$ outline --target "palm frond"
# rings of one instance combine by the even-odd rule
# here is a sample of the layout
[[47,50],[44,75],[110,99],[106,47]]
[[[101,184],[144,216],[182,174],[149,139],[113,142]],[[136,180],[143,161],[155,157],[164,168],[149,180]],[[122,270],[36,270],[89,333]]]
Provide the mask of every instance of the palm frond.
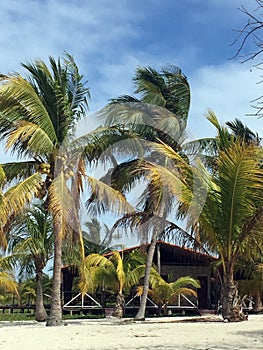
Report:
[[87,263],[92,266],[97,266],[109,268],[109,269],[112,268],[112,262],[107,258],[102,255],[94,253],[89,255],[86,258]]
[[65,236],[67,232],[67,227],[74,228],[74,217],[72,217],[72,208],[74,208],[74,202],[66,182],[65,176],[63,172],[62,172],[56,176],[56,178],[52,182],[49,188],[49,210],[53,215],[58,224],[61,237]]
[[[149,163],[144,165],[144,171],[148,172],[146,179],[151,182],[152,192],[151,198],[155,200],[156,207],[159,207],[161,203],[166,200],[172,195],[180,202],[188,206],[191,201],[192,196],[192,192],[186,184],[183,179],[180,178],[180,173],[175,169],[170,169],[166,167]],[[159,193],[158,197],[154,196]]]
[[91,189],[92,194],[94,194],[96,199],[98,199],[98,202],[96,202],[96,206],[92,206],[92,202],[93,198],[86,202],[86,205],[89,211],[93,211],[97,213],[108,211],[115,212],[116,214],[125,213],[133,211],[133,208],[128,202],[122,193],[114,189],[110,186],[104,183],[103,182],[92,177],[87,176],[86,178]]
[[42,182],[41,174],[36,173],[22,181],[5,192],[4,196],[4,200],[5,210],[7,215],[16,214],[21,212],[27,202],[30,202],[41,186]]
[[0,164],[0,189],[2,188],[6,180],[6,173],[5,173],[3,165]]
[[259,158],[257,155],[259,151],[253,147],[244,147],[236,143],[226,152],[222,153],[217,164],[218,168],[219,176],[218,182],[221,190],[220,194],[223,217],[221,218],[225,221],[226,229],[228,230],[229,240],[236,240],[242,226],[242,222],[253,215],[255,211],[255,201],[260,199],[262,195],[261,190],[263,182],[262,172],[259,165]]
[[0,286],[7,290],[8,291],[12,292],[18,295],[18,286],[16,281],[15,280],[14,276],[10,273],[4,271],[0,271]]
[[26,177],[30,176],[36,172],[37,164],[37,162],[33,161],[23,161],[19,162],[14,162],[2,164],[2,166],[6,176],[6,180],[10,183],[15,180],[19,181],[26,178]]
[[174,66],[165,67],[159,72],[152,67],[139,67],[137,68],[134,80],[136,87],[136,93],[141,93],[143,102],[149,103],[164,107],[166,108],[179,117],[181,121],[185,123],[187,118],[190,104],[190,88],[187,79],[179,68]]
[[45,130],[38,125],[31,122],[25,121],[23,120],[16,123],[15,128],[9,135],[7,138],[6,149],[14,148],[18,143],[22,143],[27,145],[27,153],[35,156],[52,153],[54,146],[53,141],[49,137]]
[[131,270],[127,276],[126,277],[125,284],[125,288],[129,289],[130,288],[139,284],[140,280],[144,277],[145,273],[145,264],[141,265],[140,265]]
[[206,116],[209,121],[216,129],[218,134],[216,140],[218,149],[222,150],[226,150],[230,144],[233,142],[234,138],[232,134],[231,136],[228,130],[227,127],[224,126],[220,124],[215,113],[211,110],[209,110]]
[[196,279],[193,278],[189,276],[185,276],[177,279],[176,281],[172,282],[171,281],[171,285],[174,291],[175,290],[180,288],[184,288],[186,286],[191,286],[195,288],[200,288],[200,282]]
[[233,132],[236,139],[246,143],[248,144],[253,143],[256,145],[258,145],[260,144],[260,140],[258,134],[254,133],[254,132],[242,123],[242,121],[236,118],[233,122],[226,122],[226,124],[231,130]]
[[56,136],[54,128],[46,109],[39,98],[31,83],[19,75],[17,74],[6,78],[2,82],[0,89],[1,97],[0,107],[1,111],[1,118],[0,129],[4,137],[8,136],[8,130],[4,127],[13,125],[15,128],[15,123],[22,120],[30,122],[37,125],[45,131],[45,132],[54,143],[56,142]]
[[74,60],[73,56],[65,52],[64,63],[69,77],[67,87],[68,87],[69,103],[70,101],[69,109],[75,113],[80,115],[85,113],[88,109],[88,100],[90,96],[89,88],[85,87],[87,82],[82,82],[83,76],[79,74],[78,67]]

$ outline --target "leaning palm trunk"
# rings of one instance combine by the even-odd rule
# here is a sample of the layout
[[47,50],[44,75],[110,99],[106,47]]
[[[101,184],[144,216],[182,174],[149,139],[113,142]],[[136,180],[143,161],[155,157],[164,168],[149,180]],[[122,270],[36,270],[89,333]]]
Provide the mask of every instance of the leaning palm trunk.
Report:
[[122,318],[124,313],[124,309],[125,299],[123,294],[118,293],[115,306],[112,315],[113,317]]
[[135,320],[145,320],[145,315],[147,299],[149,289],[150,275],[153,259],[154,254],[157,241],[157,232],[154,231],[152,237],[147,256],[146,266],[145,273],[143,291],[139,309],[135,317]]
[[62,256],[62,239],[60,231],[58,228],[59,226],[54,224],[54,251],[53,274],[52,290],[51,299],[51,305],[50,314],[47,320],[47,326],[60,326],[62,323],[62,316],[61,293],[61,278]]
[[227,320],[231,322],[236,322],[241,321],[246,319],[246,315],[242,312],[242,302],[240,298],[238,296],[238,289],[237,284],[234,280],[233,277],[233,273],[229,272],[229,273],[225,272],[223,278],[222,293],[221,297],[222,303],[222,316],[224,320]]
[[44,306],[43,295],[42,281],[43,279],[43,273],[42,269],[38,269],[36,275],[36,300],[35,319],[36,321],[41,322],[46,321],[47,317],[47,313]]

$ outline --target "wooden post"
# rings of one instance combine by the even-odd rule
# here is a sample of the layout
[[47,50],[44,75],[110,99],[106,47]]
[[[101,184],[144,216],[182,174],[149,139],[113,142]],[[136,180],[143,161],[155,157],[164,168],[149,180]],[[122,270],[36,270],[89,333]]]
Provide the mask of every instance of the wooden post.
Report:
[[161,273],[161,257],[160,248],[160,244],[161,243],[157,242],[156,246],[157,250],[156,248],[157,252],[157,270],[160,275]]

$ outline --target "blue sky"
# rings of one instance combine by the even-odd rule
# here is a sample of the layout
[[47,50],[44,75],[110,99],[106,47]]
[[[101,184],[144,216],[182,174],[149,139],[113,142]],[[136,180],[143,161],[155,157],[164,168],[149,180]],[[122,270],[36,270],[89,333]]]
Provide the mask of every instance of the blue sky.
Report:
[[90,105],[91,111],[96,111],[105,105],[110,98],[133,91],[132,79],[136,67],[150,65],[156,68],[170,64],[179,66],[188,78],[191,86],[192,100],[189,121],[189,128],[196,137],[210,136],[213,130],[204,117],[208,108],[214,109],[221,122],[239,117],[252,128],[260,133],[262,125],[261,120],[244,116],[251,112],[250,101],[261,95],[260,72],[255,69],[251,70],[252,62],[242,66],[238,59],[230,60],[239,46],[229,46],[237,36],[237,31],[242,28],[248,18],[238,10],[242,5],[251,10],[256,9],[256,2],[252,0],[110,0],[77,0],[73,1],[63,0],[10,0],[0,2],[1,26],[0,44],[2,48],[0,58],[0,72],[21,71],[20,62],[40,58],[47,61],[48,55],[61,56],[65,50],[74,55],[81,72],[89,82],[92,97]]
[[[19,63],[38,58],[47,61],[49,55],[57,57],[62,55],[64,51],[73,54],[81,72],[88,81],[91,93],[90,111],[95,112],[106,104],[110,98],[123,94],[129,94],[133,92],[132,78],[137,67],[149,65],[158,68],[167,65],[178,65],[189,79],[192,97],[188,129],[194,137],[213,136],[213,129],[203,116],[209,108],[214,110],[221,122],[241,118],[243,122],[263,136],[262,119],[245,116],[253,111],[250,106],[252,100],[261,95],[262,85],[257,83],[261,80],[259,70],[255,69],[252,61],[242,65],[239,59],[232,59],[238,47],[230,45],[238,35],[237,31],[243,27],[247,19],[238,9],[243,5],[251,11],[256,8],[256,2],[251,0],[75,0],[10,0],[0,2],[1,29],[0,42],[1,49],[0,60],[0,73],[16,71],[23,72]],[[87,123],[93,125],[94,114],[87,119]],[[2,152],[1,161],[9,159]],[[246,46],[246,51],[252,51],[253,47]]]

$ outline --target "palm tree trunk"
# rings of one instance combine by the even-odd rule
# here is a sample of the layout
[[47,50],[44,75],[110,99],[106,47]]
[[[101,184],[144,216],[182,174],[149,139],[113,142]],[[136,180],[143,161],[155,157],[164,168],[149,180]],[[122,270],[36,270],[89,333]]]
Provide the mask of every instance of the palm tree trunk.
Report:
[[233,266],[227,266],[223,277],[222,292],[221,296],[222,306],[222,315],[223,319],[232,322],[236,322],[241,321],[246,319],[246,317],[242,311],[242,303],[238,295],[238,289],[237,284],[234,280],[233,273]]
[[58,326],[62,325],[62,316],[61,293],[61,278],[62,256],[62,239],[59,228],[61,226],[54,222],[54,251],[53,274],[52,290],[51,299],[51,305],[50,314],[47,320],[46,326]]
[[263,308],[261,296],[261,292],[259,291],[258,291],[254,293],[253,297],[254,301],[254,305],[253,310],[255,312],[259,312],[263,310]]
[[43,273],[42,269],[37,269],[36,276],[36,303],[35,316],[35,320],[39,322],[43,322],[46,321],[47,317],[47,313],[44,306],[43,295],[42,281],[43,279]]
[[154,254],[157,241],[157,232],[154,230],[149,248],[147,256],[146,267],[144,281],[143,292],[139,309],[135,317],[135,320],[145,320],[145,315],[147,299],[149,287],[150,275],[153,259]]
[[123,294],[118,293],[114,310],[113,311],[112,316],[115,317],[121,318],[123,317],[124,309],[125,299]]
[[168,305],[165,303],[163,306],[163,314],[164,316],[168,316]]

